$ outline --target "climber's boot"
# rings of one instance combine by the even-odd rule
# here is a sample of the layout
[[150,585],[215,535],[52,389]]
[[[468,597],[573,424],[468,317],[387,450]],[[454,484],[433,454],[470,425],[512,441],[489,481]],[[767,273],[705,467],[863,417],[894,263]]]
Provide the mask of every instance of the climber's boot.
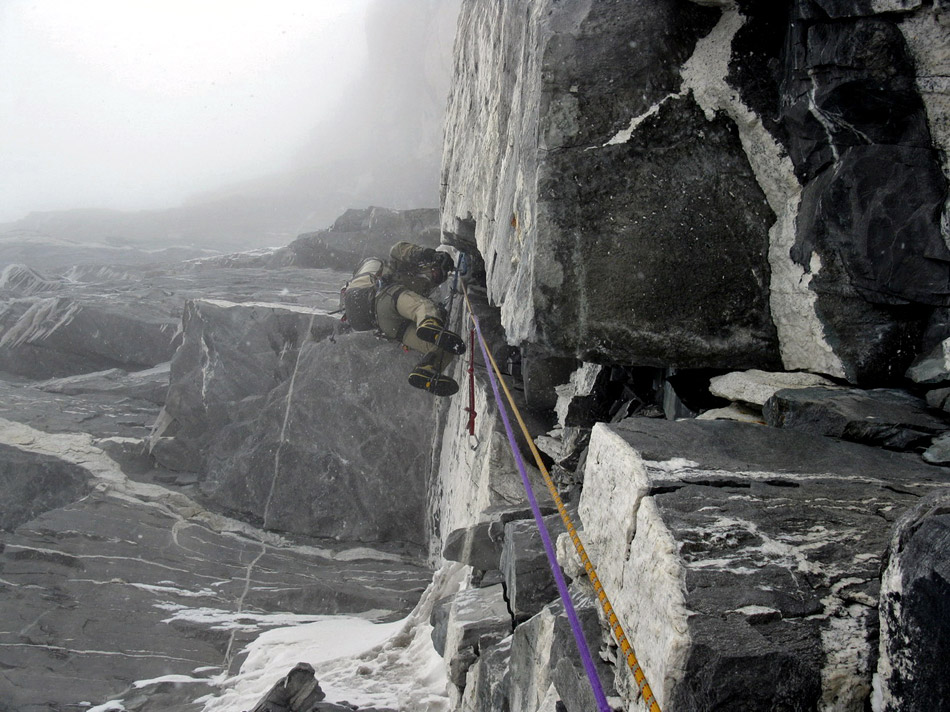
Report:
[[466,347],[459,335],[447,329],[442,321],[434,317],[428,317],[416,328],[416,335],[420,340],[437,345],[444,350],[457,355],[465,353]]
[[427,391],[436,396],[451,396],[459,390],[459,384],[452,378],[439,373],[433,365],[421,361],[409,375],[409,383],[413,386]]

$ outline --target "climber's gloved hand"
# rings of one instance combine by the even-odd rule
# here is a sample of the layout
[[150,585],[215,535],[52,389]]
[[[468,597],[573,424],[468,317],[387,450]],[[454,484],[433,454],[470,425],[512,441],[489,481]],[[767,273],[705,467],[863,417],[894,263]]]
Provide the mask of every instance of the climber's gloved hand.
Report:
[[446,252],[437,252],[439,264],[443,272],[447,274],[453,270],[455,266],[452,256]]

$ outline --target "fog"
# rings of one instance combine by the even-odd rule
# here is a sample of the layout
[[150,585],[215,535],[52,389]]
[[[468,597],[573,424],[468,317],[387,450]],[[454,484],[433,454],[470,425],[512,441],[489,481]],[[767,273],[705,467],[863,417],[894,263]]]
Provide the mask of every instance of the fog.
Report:
[[[32,212],[83,209],[162,211],[181,207],[185,212],[175,218],[177,238],[214,240],[214,215],[200,205],[238,203],[260,238],[323,226],[342,210],[371,203],[391,207],[437,207],[442,118],[448,87],[457,0],[235,0],[198,2],[175,0],[3,0],[0,4],[0,222],[19,221]],[[156,232],[137,228],[126,218],[121,237],[134,242]],[[200,229],[187,226],[194,212],[202,212]],[[137,215],[136,224],[157,215]]]

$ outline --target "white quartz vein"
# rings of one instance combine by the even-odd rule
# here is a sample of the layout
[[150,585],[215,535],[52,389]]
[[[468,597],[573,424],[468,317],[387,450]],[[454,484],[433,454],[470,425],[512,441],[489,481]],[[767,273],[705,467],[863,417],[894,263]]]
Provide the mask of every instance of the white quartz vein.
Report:
[[[274,456],[274,470],[263,514],[263,525],[267,526],[269,519],[269,513],[279,475],[281,457],[286,438],[286,432],[291,412],[291,406],[300,362],[301,348],[297,352],[293,371],[289,382],[287,394],[285,398],[285,407],[278,444]],[[314,316],[311,316],[307,331],[308,336],[312,331]]]

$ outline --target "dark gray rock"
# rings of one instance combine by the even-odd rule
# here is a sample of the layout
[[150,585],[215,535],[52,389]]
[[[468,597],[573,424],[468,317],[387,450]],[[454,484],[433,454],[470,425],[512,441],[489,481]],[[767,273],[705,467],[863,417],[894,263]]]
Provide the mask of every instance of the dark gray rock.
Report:
[[530,408],[542,410],[553,410],[557,402],[556,387],[568,381],[577,364],[575,360],[570,358],[547,357],[543,353],[525,347],[522,351],[522,379],[524,384],[526,401]]
[[0,303],[0,370],[33,378],[50,378],[117,368],[128,370],[144,369],[169,360],[175,349],[176,320],[165,315],[160,308],[144,303],[129,304],[118,301],[107,304],[84,303],[64,296],[20,299]]
[[925,395],[925,399],[928,405],[936,409],[947,410],[948,400],[950,397],[950,388],[939,388],[927,392]]
[[929,411],[924,400],[903,391],[886,389],[862,390],[816,388],[778,390],[764,405],[763,414],[769,426],[790,429],[898,450],[908,450],[927,446],[934,435],[948,429],[948,422]]
[[[505,536],[500,566],[505,578],[509,605],[516,620],[523,620],[534,615],[557,596],[557,589],[536,523],[533,519],[513,521],[505,525]],[[552,527],[562,527],[560,515],[550,515],[543,519],[550,532]]]
[[881,632],[881,653],[875,691],[880,697],[876,709],[886,712],[906,711],[911,712],[944,708],[950,698],[950,685],[942,663],[950,657],[950,517],[950,488],[931,494],[903,516],[896,526],[885,558],[880,610]]
[[[539,329],[561,350],[579,357],[655,366],[739,368],[777,364],[777,339],[768,313],[767,290],[769,275],[767,229],[773,217],[742,152],[734,126],[722,119],[708,120],[690,97],[666,101],[626,143],[582,154],[573,150],[551,151],[540,165],[539,193],[545,198],[545,226],[563,241],[550,246],[558,254],[583,254],[582,262],[564,259],[565,283],[589,285],[583,294],[573,295],[559,286],[539,285],[546,298],[536,314]],[[690,177],[710,171],[730,175],[730,184],[700,185]],[[586,324],[581,313],[598,314],[597,326]],[[690,290],[681,289],[681,275],[691,274]],[[619,200],[620,194],[637,194],[638,201]],[[676,216],[668,222],[654,220],[655,215]],[[556,300],[559,309],[543,308]]]
[[943,433],[933,439],[932,443],[922,455],[923,459],[930,464],[941,465],[945,465],[950,464],[950,433]]
[[551,609],[544,607],[540,612],[518,626],[515,630],[512,638],[507,689],[507,695],[511,710],[536,710],[540,712],[556,712],[557,694],[554,686],[553,677],[555,672],[551,658],[555,616]]
[[950,340],[945,340],[926,353],[919,356],[911,365],[906,372],[906,376],[916,383],[924,385],[935,385],[950,381]]
[[[582,712],[597,709],[597,701],[578,652],[578,645],[562,602],[558,601],[551,606],[555,615],[550,662],[553,683],[567,712]],[[590,591],[584,591],[580,586],[572,586],[571,591],[572,602],[585,639],[589,648],[603,690],[608,697],[616,694],[612,688],[613,670],[597,652],[604,637],[599,618],[600,605]]]
[[424,542],[425,481],[435,424],[435,399],[408,385],[407,376],[416,359],[394,345],[364,333],[346,333],[331,341],[338,320],[314,311],[273,306],[189,302],[183,318],[183,342],[172,363],[163,425],[155,436],[174,438],[171,444],[162,443],[154,453],[160,459],[167,451],[169,467],[203,473],[201,488],[217,505],[241,512],[272,529],[351,541],[398,542],[420,545]]
[[317,702],[324,700],[326,696],[315,677],[314,667],[307,663],[299,663],[273,686],[257,705],[253,708],[252,712],[310,712]]
[[[699,711],[735,705],[743,709],[814,709],[831,696],[857,710],[868,703],[877,647],[880,564],[889,539],[888,526],[927,493],[950,485],[950,469],[928,466],[914,456],[803,433],[725,421],[629,419],[608,429],[594,429],[581,504],[587,547],[621,621],[635,630],[654,615],[651,602],[672,595],[680,603],[660,609],[689,629],[678,641],[687,646],[676,671],[649,680],[660,693],[663,708]],[[668,582],[653,558],[671,546],[680,564]],[[611,541],[623,530],[633,531],[633,540]]]
[[472,712],[492,712],[511,709],[509,697],[510,671],[512,636],[508,636],[498,643],[483,651],[476,662],[470,668],[462,700],[463,708]]
[[[543,13],[527,14],[507,5],[476,3],[462,9],[457,83],[450,102],[445,145],[443,228],[449,241],[471,248],[469,234],[473,226],[488,272],[488,288],[494,302],[520,305],[503,311],[504,327],[514,343],[528,341],[551,356],[661,366],[759,366],[777,362],[777,340],[768,310],[768,228],[774,218],[743,151],[735,125],[720,115],[708,119],[689,94],[677,95],[682,83],[679,66],[719,19],[719,9],[665,0],[656,2],[563,4]],[[494,96],[522,96],[516,106],[491,111]],[[682,274],[690,274],[690,289],[682,289]],[[728,176],[728,180],[700,180],[698,176]],[[632,117],[644,119],[632,128]]]
[[36,384],[35,387],[45,392],[72,395],[100,394],[111,395],[116,399],[125,398],[141,399],[159,406],[163,405],[168,387],[169,366],[167,362],[154,368],[131,372],[120,369],[115,369],[44,381]]
[[454,599],[454,593],[453,595],[444,597],[436,601],[433,605],[430,615],[429,622],[432,627],[431,638],[434,648],[439,655],[444,657],[445,653],[445,647],[449,616],[451,611],[451,606]]
[[[515,506],[499,505],[490,507],[482,512],[483,521],[472,526],[455,530],[447,535],[442,554],[444,558],[466,564],[483,571],[499,570],[507,523],[519,520],[533,519],[533,512],[529,506]],[[543,515],[553,514],[558,509],[552,504],[541,502],[539,508]]]
[[0,492],[4,493],[0,499],[0,530],[11,531],[42,513],[76,501],[88,493],[92,487],[88,471],[78,466],[53,457],[45,457],[26,453],[19,449],[0,444]]
[[[38,712],[124,698],[127,709],[148,710],[182,709],[202,695],[218,692],[215,676],[235,674],[244,658],[240,651],[264,630],[287,625],[287,614],[306,615],[377,612],[380,620],[397,620],[407,615],[432,577],[425,565],[394,557],[334,557],[334,549],[296,546],[213,514],[178,494],[165,490],[150,490],[151,501],[140,499],[135,487],[113,481],[82,498],[42,514],[1,537],[0,619],[6,622],[0,637],[0,699],[19,712]],[[187,686],[149,681],[171,673],[197,679]]]
[[452,602],[448,621],[444,656],[447,662],[449,680],[460,688],[464,688],[467,672],[479,655],[512,633],[512,620],[502,586],[497,585],[487,588],[474,588],[464,590],[455,595]]
[[950,254],[941,235],[939,220],[947,185],[932,143],[924,106],[916,87],[913,61],[895,19],[853,17],[856,3],[822,3],[838,8],[829,22],[807,2],[794,2],[785,52],[776,56],[776,63],[784,66],[780,92],[782,135],[804,187],[792,256],[808,271],[813,255],[820,257],[821,267],[809,286],[818,296],[816,311],[837,354],[841,357],[847,378],[853,382],[894,381],[908,365],[932,306],[946,304],[950,292]]

